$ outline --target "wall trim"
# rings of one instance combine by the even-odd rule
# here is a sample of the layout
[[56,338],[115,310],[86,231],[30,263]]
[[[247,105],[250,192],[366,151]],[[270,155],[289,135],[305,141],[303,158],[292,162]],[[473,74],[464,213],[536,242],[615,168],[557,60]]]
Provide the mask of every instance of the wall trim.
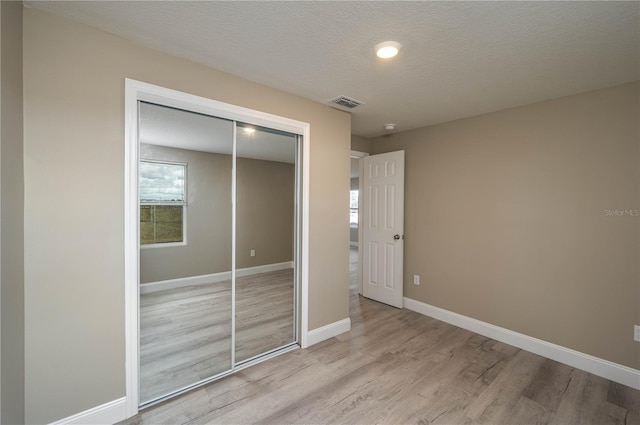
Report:
[[504,328],[428,304],[405,297],[404,302],[405,308],[436,319],[536,354],[582,370],[624,385],[640,390],[640,370],[635,369],[577,351]]
[[351,330],[351,322],[350,317],[342,320],[334,322],[324,326],[309,331],[307,339],[307,347],[318,343]]
[[[145,283],[140,285],[140,294],[145,294],[195,285],[211,284],[231,280],[232,275],[231,271],[226,271],[217,273],[195,276]],[[287,262],[275,263],[240,269],[236,270],[236,277],[240,277],[281,270],[293,268],[293,260]]]
[[112,401],[59,420],[50,424],[51,425],[76,425],[113,424],[121,421],[127,418],[127,411],[126,396]]

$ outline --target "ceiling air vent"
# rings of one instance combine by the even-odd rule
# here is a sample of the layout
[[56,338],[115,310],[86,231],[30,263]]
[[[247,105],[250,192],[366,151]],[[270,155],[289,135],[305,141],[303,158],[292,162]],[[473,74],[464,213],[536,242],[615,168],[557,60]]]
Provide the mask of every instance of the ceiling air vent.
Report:
[[363,102],[344,96],[339,96],[329,102],[349,109],[353,109],[363,104]]

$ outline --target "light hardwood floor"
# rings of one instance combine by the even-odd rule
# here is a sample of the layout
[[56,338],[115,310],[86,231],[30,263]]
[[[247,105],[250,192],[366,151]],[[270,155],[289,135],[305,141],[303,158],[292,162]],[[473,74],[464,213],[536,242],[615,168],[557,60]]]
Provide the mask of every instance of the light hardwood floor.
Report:
[[297,350],[262,363],[142,412],[123,424],[204,424],[213,423],[236,424],[244,423],[393,424],[640,424],[640,392],[581,371],[407,310],[400,310],[359,297],[354,282],[351,287],[351,331],[304,350]]
[[[231,369],[231,285],[230,280],[213,284],[191,286],[140,295],[140,401],[146,402]],[[293,317],[294,294],[293,289],[293,268],[236,278],[236,363],[293,342],[294,338]]]

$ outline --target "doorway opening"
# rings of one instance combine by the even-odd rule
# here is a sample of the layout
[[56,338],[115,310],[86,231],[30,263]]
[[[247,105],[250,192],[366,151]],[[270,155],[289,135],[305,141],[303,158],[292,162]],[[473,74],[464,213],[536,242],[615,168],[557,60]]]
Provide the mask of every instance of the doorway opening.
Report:
[[358,295],[362,295],[362,272],[361,249],[362,231],[361,224],[363,221],[363,214],[362,179],[363,168],[362,159],[370,154],[352,150],[350,154],[350,223],[349,270],[350,281],[349,279],[350,309],[352,312],[357,304]]

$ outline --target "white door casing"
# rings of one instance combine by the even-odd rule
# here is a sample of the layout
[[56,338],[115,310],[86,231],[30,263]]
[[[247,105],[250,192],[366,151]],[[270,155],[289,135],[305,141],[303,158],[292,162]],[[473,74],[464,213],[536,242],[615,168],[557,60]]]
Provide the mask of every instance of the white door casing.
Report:
[[403,308],[403,257],[404,235],[404,150],[364,157],[363,193],[364,203],[363,237],[362,241],[363,255],[363,296],[399,308]]

